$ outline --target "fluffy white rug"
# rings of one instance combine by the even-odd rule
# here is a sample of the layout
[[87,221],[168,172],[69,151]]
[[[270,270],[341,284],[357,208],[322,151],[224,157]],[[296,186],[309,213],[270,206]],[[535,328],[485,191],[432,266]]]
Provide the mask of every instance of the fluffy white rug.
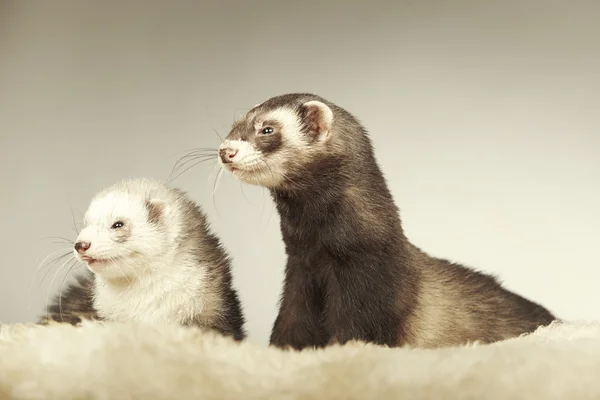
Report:
[[237,344],[227,339],[188,328],[165,328],[123,324],[87,324],[79,328],[63,325],[41,327],[22,325],[5,325],[0,327],[0,399],[331,399],[536,399],[600,399],[600,322],[597,323],[559,324],[541,329],[531,335],[495,344],[432,350],[391,349],[358,343],[302,352],[281,351],[247,342]]

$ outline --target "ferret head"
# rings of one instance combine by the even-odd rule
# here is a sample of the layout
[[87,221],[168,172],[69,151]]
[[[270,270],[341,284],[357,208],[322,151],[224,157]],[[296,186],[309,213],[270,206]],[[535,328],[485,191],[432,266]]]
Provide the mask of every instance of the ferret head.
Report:
[[335,120],[338,116],[334,112],[335,106],[320,97],[310,94],[287,94],[272,98],[256,106],[235,123],[230,132],[220,146],[218,158],[220,164],[242,182],[270,188],[279,188],[290,184],[294,177],[305,172],[315,161],[331,155],[335,150],[332,139]]
[[169,204],[162,199],[154,197],[150,190],[152,182],[141,180],[133,180],[123,182],[101,192],[93,198],[84,216],[82,228],[75,242],[74,252],[77,259],[87,263],[90,270],[99,276],[108,279],[128,279],[145,272],[148,267],[154,264],[171,246],[166,225],[170,210]]

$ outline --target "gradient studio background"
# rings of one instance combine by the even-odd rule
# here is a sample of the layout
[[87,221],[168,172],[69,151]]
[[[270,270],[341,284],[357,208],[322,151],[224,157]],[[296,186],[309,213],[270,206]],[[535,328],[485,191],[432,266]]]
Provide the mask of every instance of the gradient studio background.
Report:
[[[0,322],[32,321],[43,311],[47,296],[59,290],[62,272],[49,288],[57,264],[40,284],[45,271],[33,276],[40,259],[59,246],[44,238],[54,236],[74,237],[71,207],[78,222],[94,192],[128,175],[166,179],[178,157],[193,147],[217,147],[220,141],[213,130],[225,136],[234,116],[269,97],[289,91],[314,91],[352,111],[370,130],[379,160],[398,203],[409,239],[432,255],[449,258],[500,276],[508,287],[544,305],[564,319],[600,319],[600,251],[600,110],[600,1],[576,1],[378,1],[152,1],[54,2],[0,0]],[[259,188],[244,186],[225,174],[212,198],[215,164],[203,164],[173,181],[204,206],[213,226],[234,257],[235,284],[243,301],[251,338],[265,343],[275,317],[285,259],[276,214],[268,195]]]

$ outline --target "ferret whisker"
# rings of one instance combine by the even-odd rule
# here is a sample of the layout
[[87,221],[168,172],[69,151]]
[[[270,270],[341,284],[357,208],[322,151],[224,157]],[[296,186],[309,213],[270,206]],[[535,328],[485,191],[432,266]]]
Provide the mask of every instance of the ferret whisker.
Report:
[[[131,282],[127,276],[124,272],[118,265],[116,262],[115,264],[114,264],[117,270],[123,277],[128,283],[129,284],[131,284]],[[127,264],[127,262],[124,262],[124,264]],[[134,268],[133,270],[135,270]]]
[[218,184],[222,175],[223,169],[216,163],[211,174],[212,176],[215,172],[215,166],[217,168],[214,181],[213,184],[213,188],[211,196],[212,203],[218,217],[221,218],[218,211],[215,200],[215,194],[218,187]]
[[213,121],[208,107],[208,104],[206,104],[205,108],[206,114],[209,120],[211,127],[211,128],[216,134],[220,141],[221,142],[223,141],[221,137],[216,131],[213,127],[214,127]]
[[[262,191],[261,189],[261,196],[262,200],[261,205],[261,212],[260,219],[261,223],[263,221],[267,200],[265,194],[268,191],[264,187]],[[269,209],[269,216],[266,223],[264,232],[263,233],[267,230],[273,213],[273,209],[274,207],[272,203],[270,203],[271,207]]]
[[62,263],[57,269],[54,273],[52,278],[49,284],[49,287],[51,287],[58,274],[66,265],[75,260],[75,256],[72,255],[72,256]]
[[251,91],[251,93],[246,96],[245,95],[246,100],[240,100],[236,105],[233,111],[232,118],[233,116],[233,121],[231,122],[234,122],[240,117],[236,118],[236,112],[240,110],[244,110],[248,111],[255,107],[249,108],[240,108],[240,104],[247,100],[250,97],[255,95],[255,91]]
[[261,208],[260,221],[262,221],[263,215],[264,217],[265,201],[265,190],[263,187],[261,191],[261,200],[262,198],[261,204]]
[[187,155],[180,158],[178,162],[180,163],[187,159],[191,158],[210,157],[217,157],[217,153],[218,154],[215,150],[215,152],[205,153],[193,153],[187,154]]
[[[271,177],[275,176],[275,173],[272,168],[267,162],[264,158],[260,158],[259,160],[259,164],[261,161],[266,167],[269,171],[269,173]],[[264,171],[261,171],[261,175],[266,175],[262,172]],[[282,176],[286,177],[285,173],[283,173]]]
[[212,168],[211,172],[210,172],[208,177],[207,182],[210,183],[212,178],[213,178],[213,174],[214,175],[219,171],[214,167],[218,166],[216,164],[212,166]]
[[[301,192],[306,189],[308,184],[305,182],[299,182],[292,179],[287,173],[283,173],[282,175],[286,180],[292,190],[297,193]],[[294,168],[299,170],[305,172],[310,175],[310,173],[306,167],[294,160],[291,164]]]
[[267,228],[270,223],[270,221],[273,215],[274,207],[275,207],[273,203],[271,203],[270,211],[269,216],[267,222]]
[[[265,197],[264,194],[265,192],[264,187],[262,191],[261,189],[261,199],[262,197],[261,206],[261,214],[259,220],[262,221],[264,214]],[[262,170],[260,173],[261,177],[262,178],[265,174]],[[264,162],[265,164],[264,160],[260,160]]]
[[58,244],[65,245],[63,244],[73,245],[73,243],[64,242],[64,241],[57,240],[55,241],[50,242],[53,244]]
[[[47,255],[44,259],[39,265],[34,272],[31,282],[28,288],[28,294],[30,294],[34,282],[37,275],[44,267],[60,261],[66,257],[71,254],[71,251],[63,248],[52,251],[48,256]],[[52,260],[47,262],[47,260],[59,251],[66,251]],[[38,287],[45,278],[51,269],[50,267],[38,285]]]
[[[232,122],[238,121],[237,120],[241,117],[236,114],[240,111],[244,111],[246,112],[250,110],[251,109],[245,108],[236,107],[234,110],[233,114],[233,118]],[[243,115],[245,113],[240,113],[240,115]]]
[[[52,268],[47,268],[46,272],[42,278],[39,282],[37,286],[37,288],[39,288],[43,282],[44,282],[48,275],[52,270]],[[71,253],[67,253],[62,256],[56,259],[55,262],[59,262],[61,261]],[[50,266],[53,262],[50,262],[46,265]]]
[[67,278],[73,269],[77,264],[77,262],[73,263],[71,263],[69,268],[63,277],[59,291],[58,303],[59,307],[59,313],[61,320],[61,322],[64,322],[64,318],[62,304],[62,294],[63,288]]
[[[199,154],[191,153],[181,158],[175,163],[169,176],[169,178],[181,168],[189,162],[192,161],[199,159],[203,159],[216,158],[216,152],[209,154]],[[183,162],[184,159],[188,159],[187,161]]]
[[209,161],[212,159],[202,159],[202,160],[194,162],[191,166],[188,167],[180,173],[171,179],[168,180],[168,182],[172,182],[173,181],[184,174],[191,169],[200,164],[207,161]]
[[218,149],[214,148],[195,148],[184,152],[185,154],[179,158],[184,158],[191,155],[212,154],[218,153]]
[[49,239],[60,240],[68,244],[74,244],[74,241],[70,239],[62,237],[54,236],[56,237],[48,237],[41,239],[44,240],[51,240]]
[[[269,211],[269,215],[267,219],[267,221],[266,228],[269,225],[273,215],[275,206],[274,203],[271,202],[270,204]],[[263,190],[263,194],[265,191],[267,190]]]
[[[38,269],[37,267],[36,272],[41,268],[41,264],[42,264],[50,257],[57,252],[61,251],[65,251],[68,249],[64,248],[61,248],[50,251],[50,253],[45,256],[44,257],[42,252],[37,258],[36,256],[36,264],[38,264]],[[39,261],[43,256],[44,258],[40,264]]]
[[[35,281],[37,275],[43,268],[48,267],[52,264],[56,262],[59,262],[70,254],[70,252],[66,252],[57,257],[50,261],[46,262],[46,261],[48,257],[46,258],[44,262],[39,265],[33,275],[28,291],[29,292],[31,291],[31,287]],[[46,274],[47,276],[48,271],[52,268],[48,268],[48,270]],[[56,251],[52,253],[50,254],[55,254],[56,252]]]
[[171,176],[175,173],[181,168],[190,163],[199,160],[205,161],[204,160],[216,159],[216,155],[214,154],[210,154],[212,155],[190,155],[188,159],[184,162],[183,163],[183,158],[179,160],[177,164],[174,166],[170,175]]
[[[129,271],[133,272],[137,280],[141,280],[142,278],[139,268],[134,261],[128,258],[124,258],[119,260],[116,260],[115,265],[120,273],[126,279],[129,284],[131,284],[131,282],[125,273],[118,265],[119,263],[125,266]],[[143,245],[145,246],[141,246],[141,250],[145,252],[148,251],[148,252],[152,250],[151,246],[147,246]]]
[[249,205],[252,205],[250,201],[245,194],[244,190],[243,189],[243,184],[240,180],[239,184],[241,192],[246,201]]
[[[54,276],[47,289],[46,290],[46,316],[48,319],[49,315],[49,311],[48,307],[50,295],[50,290],[51,290],[54,279],[60,271],[63,268],[74,261],[75,263],[78,261],[73,258],[70,259],[66,261],[59,267]],[[61,295],[59,293],[59,302],[60,300]]]
[[235,122],[237,118],[236,119],[236,114],[239,108],[241,102],[242,101],[238,102],[233,110],[232,115],[232,123],[234,123]]
[[[68,256],[72,254],[70,249],[60,249],[57,251],[65,251],[64,253],[51,260],[47,262],[46,266],[51,264],[57,262],[61,261],[63,258]],[[44,264],[40,264],[40,269],[44,267]],[[57,253],[56,252],[56,251],[52,253],[51,254]]]
[[190,153],[204,151],[209,151],[216,152],[219,150],[216,148],[192,148],[190,149],[182,150],[174,153],[169,156],[169,158],[172,157],[177,156],[184,153]]
[[54,282],[54,281],[60,272],[71,263],[76,262],[73,255],[73,257],[64,262],[55,272],[50,282],[46,291],[46,309],[48,309],[50,295],[50,291]]
[[[260,160],[267,168],[272,176],[275,174],[275,173],[272,168],[269,164],[265,159],[261,158]],[[274,204],[271,204],[270,212],[269,215],[265,229],[267,229],[273,214]],[[283,175],[284,179],[288,179],[286,174],[285,173],[281,174]],[[264,200],[264,194],[267,189],[265,188],[263,191],[263,200]],[[261,221],[262,219],[262,215],[263,215],[261,210]],[[264,205],[264,201],[263,201],[263,205]]]
[[213,128],[213,131],[217,136],[220,140],[222,143],[223,139],[218,133],[216,130],[216,129]]
[[175,164],[171,172],[171,176],[177,172],[181,168],[189,162],[199,159],[207,159],[216,158],[218,154],[216,150],[212,151],[207,152],[200,152],[194,151],[187,154],[180,158]]
[[[181,163],[175,167],[173,169],[169,175],[168,179],[167,177],[167,182],[171,182],[178,178],[181,174],[181,170],[190,163],[195,163],[199,159],[195,157],[190,159],[185,162]],[[201,161],[205,160],[203,158]]]
[[213,187],[212,193],[213,199],[217,189],[220,182],[220,179],[222,175],[223,170],[222,169],[218,169],[214,182]]
[[179,158],[179,160],[182,160],[188,158],[192,156],[201,156],[205,155],[210,156],[216,156],[218,153],[218,149],[208,149],[204,150],[194,150],[190,152]]
[[74,214],[72,204],[69,203],[69,206],[72,218],[73,226],[73,228],[76,233],[76,235],[79,235],[79,230],[78,230]]

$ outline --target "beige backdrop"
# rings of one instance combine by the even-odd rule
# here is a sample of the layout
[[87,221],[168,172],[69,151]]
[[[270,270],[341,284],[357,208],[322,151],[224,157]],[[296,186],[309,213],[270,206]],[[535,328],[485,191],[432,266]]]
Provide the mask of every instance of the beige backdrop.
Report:
[[[271,96],[292,91],[316,92],[353,112],[371,131],[378,158],[399,204],[407,235],[424,250],[499,275],[511,289],[538,301],[565,319],[599,318],[600,242],[600,115],[600,1],[399,1],[395,2],[371,1],[154,1],[0,1],[0,225],[0,322],[28,321],[42,312],[56,264],[40,284],[45,271],[34,276],[40,257],[61,246],[44,237],[74,237],[70,204],[78,221],[93,193],[127,175],[166,178],[181,152],[194,147],[216,147],[227,130],[235,115]],[[196,167],[175,181],[205,207],[214,228],[235,258],[235,284],[241,294],[252,339],[265,342],[276,312],[285,257],[275,212],[267,193],[224,176],[212,198],[215,163]],[[50,291],[59,289],[63,274],[58,274]]]

